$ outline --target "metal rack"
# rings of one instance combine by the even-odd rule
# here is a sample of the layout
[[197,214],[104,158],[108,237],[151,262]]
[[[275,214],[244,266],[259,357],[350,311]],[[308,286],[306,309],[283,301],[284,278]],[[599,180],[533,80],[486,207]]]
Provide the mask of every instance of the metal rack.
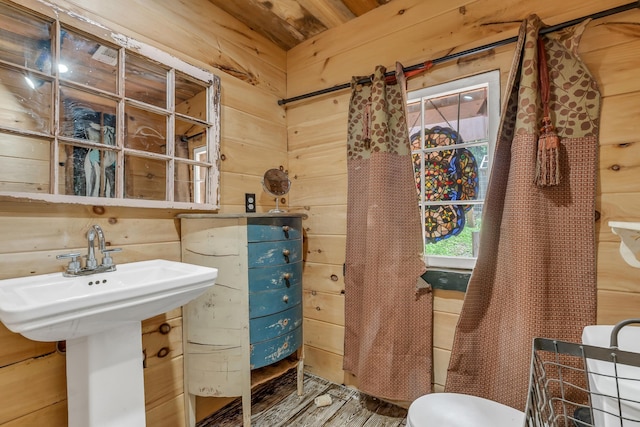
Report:
[[544,338],[534,338],[532,350],[529,393],[525,413],[525,427],[640,427],[640,353],[618,350],[618,333],[623,326],[634,323],[640,323],[640,319],[631,319],[620,323],[613,328],[611,339],[611,347],[607,348],[567,342]]

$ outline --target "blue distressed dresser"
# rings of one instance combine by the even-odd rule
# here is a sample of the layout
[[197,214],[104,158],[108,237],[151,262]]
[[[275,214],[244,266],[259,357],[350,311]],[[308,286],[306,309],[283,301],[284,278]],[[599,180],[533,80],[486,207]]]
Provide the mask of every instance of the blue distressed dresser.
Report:
[[298,392],[302,395],[302,261],[303,255],[302,214],[277,214],[207,215],[189,214],[181,215],[182,262],[219,268],[216,284],[202,296],[188,304],[183,311],[184,333],[185,380],[191,398],[187,409],[195,419],[194,396],[214,396],[219,397],[242,396],[244,425],[249,427],[251,412],[251,387],[294,368],[298,368]]

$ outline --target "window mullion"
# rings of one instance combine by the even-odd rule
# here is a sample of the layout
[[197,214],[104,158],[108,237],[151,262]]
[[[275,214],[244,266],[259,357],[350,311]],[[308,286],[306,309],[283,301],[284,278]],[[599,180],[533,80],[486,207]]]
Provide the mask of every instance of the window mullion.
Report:
[[173,201],[175,196],[174,186],[175,184],[175,134],[176,136],[175,127],[175,69],[169,69],[169,77],[167,80],[167,106],[170,113],[168,118],[167,127],[167,136],[166,153],[169,157],[169,161],[167,166],[166,181],[166,186],[167,192],[166,197],[168,201]]
[[125,135],[125,126],[126,122],[125,111],[125,61],[126,53],[125,48],[118,48],[118,71],[117,88],[118,100],[117,104],[116,133],[116,177],[115,198],[124,199],[125,189],[125,163],[124,159]]
[[420,131],[420,138],[421,143],[420,152],[420,198],[421,204],[420,208],[423,239],[423,249],[426,254],[426,249],[424,244],[426,236],[426,232],[424,224],[426,212],[425,193],[425,172],[426,174],[425,164],[426,154],[424,150],[425,142],[425,125],[426,127],[425,118],[425,97],[421,98]]
[[52,27],[53,45],[53,65],[52,69],[54,74],[54,78],[52,88],[51,101],[53,107],[50,122],[49,132],[53,132],[53,140],[51,143],[51,152],[50,179],[50,194],[59,194],[59,185],[60,179],[59,172],[59,154],[60,146],[58,138],[60,126],[60,94],[59,71],[57,64],[59,64],[61,40],[60,33],[61,26],[59,20],[56,19],[53,23]]
[[458,92],[457,97],[457,102],[456,123],[456,132],[458,136],[458,140],[456,141],[456,145],[460,144],[461,138],[460,133],[461,135],[461,128],[460,130],[461,122],[461,92]]

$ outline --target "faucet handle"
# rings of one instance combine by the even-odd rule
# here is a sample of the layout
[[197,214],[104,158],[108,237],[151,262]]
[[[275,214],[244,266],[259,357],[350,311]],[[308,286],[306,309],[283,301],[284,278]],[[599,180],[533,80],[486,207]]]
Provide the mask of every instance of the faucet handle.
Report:
[[122,248],[110,248],[112,249],[107,249],[101,250],[102,254],[104,255],[102,259],[102,266],[113,266],[113,260],[110,254],[114,252],[118,252],[122,251]]
[[71,261],[69,261],[66,272],[71,274],[76,273],[81,269],[80,263],[77,259],[81,256],[80,253],[70,253],[66,254],[61,254],[56,256],[56,259],[62,259],[71,258]]

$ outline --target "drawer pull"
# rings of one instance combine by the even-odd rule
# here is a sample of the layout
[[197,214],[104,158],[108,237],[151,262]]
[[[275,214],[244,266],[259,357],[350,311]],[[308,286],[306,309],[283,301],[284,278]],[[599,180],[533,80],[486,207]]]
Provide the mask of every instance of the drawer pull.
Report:
[[290,262],[289,258],[290,252],[288,249],[284,249],[286,250],[283,250],[283,255],[286,263],[288,263]]
[[286,225],[282,227],[282,229],[284,233],[285,238],[289,239],[289,233],[290,227]]
[[291,273],[284,273],[283,276],[283,278],[285,282],[286,287],[289,288],[291,285],[290,281],[291,275]]
[[282,299],[284,303],[288,303],[289,299],[289,298],[286,294]]
[[163,335],[164,335],[168,334],[171,330],[171,325],[170,325],[167,323],[162,323],[159,328],[159,332]]

